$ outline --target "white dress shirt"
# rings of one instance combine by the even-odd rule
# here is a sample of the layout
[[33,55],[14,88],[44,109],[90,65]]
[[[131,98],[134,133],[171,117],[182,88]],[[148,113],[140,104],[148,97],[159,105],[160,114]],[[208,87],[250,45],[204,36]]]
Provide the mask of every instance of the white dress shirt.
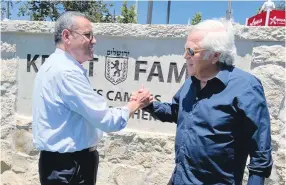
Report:
[[94,92],[86,74],[87,72],[78,61],[77,61],[68,53],[60,49],[56,49],[41,67],[36,77],[33,92],[33,100],[32,104],[33,110],[33,141],[35,146],[38,150],[42,150],[62,153],[78,151],[95,146],[101,140],[103,133],[102,131],[106,132],[119,131],[125,127],[129,118],[129,111],[127,107],[115,108],[108,108],[108,107],[103,97]]

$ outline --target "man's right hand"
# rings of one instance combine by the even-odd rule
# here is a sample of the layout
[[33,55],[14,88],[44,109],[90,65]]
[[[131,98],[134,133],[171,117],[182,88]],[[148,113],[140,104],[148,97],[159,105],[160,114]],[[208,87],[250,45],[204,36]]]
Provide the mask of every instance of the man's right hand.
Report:
[[137,92],[134,92],[131,94],[130,101],[127,106],[129,108],[130,114],[130,115],[134,114],[134,112],[147,106],[153,101],[153,97],[150,93],[148,89],[146,89],[142,86]]

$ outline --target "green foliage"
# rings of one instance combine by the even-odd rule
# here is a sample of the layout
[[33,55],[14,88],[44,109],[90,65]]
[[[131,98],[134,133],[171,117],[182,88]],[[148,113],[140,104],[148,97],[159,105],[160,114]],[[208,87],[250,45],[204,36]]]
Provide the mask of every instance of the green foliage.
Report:
[[30,16],[32,21],[44,21],[48,20],[55,21],[60,14],[65,11],[78,11],[85,14],[92,22],[113,22],[113,20],[112,16],[109,12],[108,7],[112,7],[114,5],[105,3],[101,0],[97,0],[99,1],[28,1],[23,4],[19,9],[18,16]]
[[[12,14],[11,15],[11,10],[14,6],[14,2],[10,1],[7,1],[1,0],[1,20],[3,20],[3,19],[11,16]],[[8,7],[10,10],[7,10]],[[8,14],[10,15],[7,15]]]
[[27,1],[20,7],[18,12],[18,16],[30,16],[31,20],[38,21],[52,20],[53,21],[58,17],[59,13],[57,9],[58,2],[54,1]]
[[135,6],[135,5],[130,6],[130,9],[128,9],[127,5],[127,1],[124,1],[122,6],[121,9],[121,17],[118,18],[118,22],[121,23],[137,23],[136,19]]
[[114,5],[110,4],[106,4],[102,2],[104,1],[67,1],[63,2],[64,11],[78,11],[83,13],[93,22],[113,22],[112,16],[109,12],[108,7],[112,7]]
[[191,22],[192,25],[195,25],[199,23],[200,21],[201,23],[202,17],[202,13],[198,12],[196,13],[195,14],[192,19]]

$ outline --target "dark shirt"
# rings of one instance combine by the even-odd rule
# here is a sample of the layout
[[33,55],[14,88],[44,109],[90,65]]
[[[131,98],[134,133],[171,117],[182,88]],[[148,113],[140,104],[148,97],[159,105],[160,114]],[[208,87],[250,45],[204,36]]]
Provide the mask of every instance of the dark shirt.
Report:
[[263,88],[261,82],[252,75],[234,67],[225,67],[213,79],[209,80],[203,89],[200,88],[200,81],[194,77],[188,78],[174,97],[172,103],[167,103],[155,102],[144,109],[149,112],[156,118],[164,122],[173,122],[177,123],[177,128],[175,142],[175,161],[176,165],[173,175],[173,185],[189,185],[193,184],[198,185],[202,184],[206,185],[217,184],[241,184],[246,163],[247,157],[250,154],[250,162],[247,166],[250,174],[248,184],[258,185],[264,183],[264,177],[270,176],[272,166],[271,145],[270,119]]

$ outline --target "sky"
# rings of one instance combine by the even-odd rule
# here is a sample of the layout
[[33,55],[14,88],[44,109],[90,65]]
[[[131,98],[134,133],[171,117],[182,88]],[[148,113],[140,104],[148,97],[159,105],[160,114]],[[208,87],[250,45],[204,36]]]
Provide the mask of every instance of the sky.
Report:
[[[169,24],[187,24],[189,19],[193,17],[195,13],[199,12],[202,13],[202,19],[208,19],[225,17],[228,4],[228,1],[176,1],[172,0],[171,3],[170,20]],[[263,5],[264,1],[260,0],[254,1],[232,1],[232,16],[234,21],[241,24],[245,24],[245,19],[256,15],[259,7]],[[167,8],[168,1],[154,1],[153,6],[152,20],[152,24],[166,24]],[[146,24],[147,20],[148,1],[138,1],[138,24]],[[114,6],[109,10],[113,13],[115,8],[115,15],[121,15],[121,7],[124,1],[104,1],[107,3],[112,3]],[[19,3],[14,5],[14,7],[11,11],[12,14],[10,19],[25,20],[29,20],[29,17],[18,17],[17,15],[20,5]],[[136,4],[134,0],[132,1],[128,1],[128,6]]]

